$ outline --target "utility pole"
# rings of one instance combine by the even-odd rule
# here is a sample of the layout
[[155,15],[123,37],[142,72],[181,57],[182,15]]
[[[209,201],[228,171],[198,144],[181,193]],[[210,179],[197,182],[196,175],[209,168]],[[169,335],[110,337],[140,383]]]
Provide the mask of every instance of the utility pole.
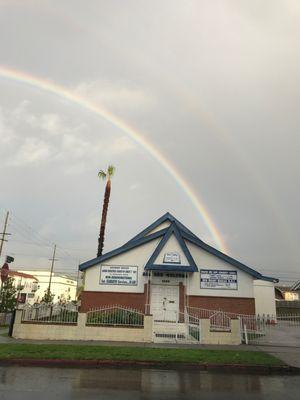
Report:
[[1,258],[4,241],[5,242],[7,241],[6,236],[11,234],[6,232],[8,223],[9,213],[8,211],[7,211],[4,224],[3,231],[4,232],[0,233],[1,236],[0,241],[0,256]]
[[78,297],[78,294],[79,282],[80,276],[80,272],[79,267],[81,262],[80,261],[79,259],[78,266],[77,276],[76,291],[76,301]]
[[53,255],[51,259],[49,260],[53,261],[51,263],[50,275],[49,280],[48,293],[50,294],[51,285],[52,279],[53,270],[54,266],[54,262],[58,259],[55,259],[56,251],[56,243],[54,246]]
[[78,263],[77,280],[76,289],[76,295],[77,293],[79,282],[80,270],[79,269],[80,263],[80,259]]

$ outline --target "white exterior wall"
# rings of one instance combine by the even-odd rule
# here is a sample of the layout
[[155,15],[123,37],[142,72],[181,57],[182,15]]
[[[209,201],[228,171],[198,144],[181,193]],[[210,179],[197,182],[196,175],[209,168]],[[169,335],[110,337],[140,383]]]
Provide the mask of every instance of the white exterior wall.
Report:
[[[154,262],[154,264],[160,264],[167,265],[169,264],[163,262],[165,253],[170,252],[175,252],[179,253],[181,262],[181,265],[189,265],[189,263],[184,254],[174,234],[172,235],[171,235],[169,239],[158,256]],[[169,265],[173,265],[175,264],[171,264]]]
[[[188,274],[187,285],[187,295],[204,296],[227,297],[237,297],[254,298],[253,285],[253,277],[239,269],[194,245],[187,242],[187,245],[198,267],[199,272]],[[100,291],[117,292],[140,293],[144,293],[144,285],[148,280],[143,275],[145,265],[154,251],[161,239],[160,238],[140,246],[87,269],[85,273],[85,282],[84,291]],[[138,266],[138,283],[136,286],[116,285],[108,285],[100,284],[100,265]],[[208,269],[237,271],[238,286],[237,290],[223,289],[204,289],[200,288],[200,269]],[[166,252],[171,251],[177,251],[180,255],[182,265],[189,265],[189,264],[177,241],[176,237],[172,235],[155,261],[155,264],[163,264],[163,257]],[[152,283],[159,283],[162,279],[158,277],[152,277]],[[179,281],[184,281],[183,279],[171,278],[175,285]]]
[[[187,246],[197,266],[199,271],[192,274],[190,274],[190,279],[188,280],[187,295],[204,296],[227,297],[237,297],[252,298],[254,297],[253,286],[253,277],[228,263],[222,260],[191,243],[187,242]],[[238,286],[237,290],[223,289],[206,289],[200,288],[200,269],[224,270],[237,271],[237,280]]]
[[254,280],[254,288],[255,306],[256,314],[263,315],[263,314],[276,316],[276,307],[275,294],[274,283],[268,281],[260,280]]
[[[144,293],[144,284],[146,283],[146,279],[143,275],[145,265],[161,239],[159,238],[143,245],[111,258],[101,263],[87,269],[85,273],[84,291],[100,291],[117,292],[140,293]],[[100,284],[100,264],[105,265],[138,266],[138,282],[136,286],[118,285],[110,285]]]
[[147,236],[161,230],[166,228],[170,226],[170,222],[169,221],[165,221],[155,228],[148,233]]

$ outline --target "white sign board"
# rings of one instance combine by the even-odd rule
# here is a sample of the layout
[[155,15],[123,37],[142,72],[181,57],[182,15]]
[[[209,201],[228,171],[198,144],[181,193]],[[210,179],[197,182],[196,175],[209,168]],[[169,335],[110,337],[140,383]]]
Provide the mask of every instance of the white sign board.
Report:
[[200,288],[207,289],[224,289],[237,290],[237,271],[219,270],[208,270],[200,269]]
[[138,266],[132,266],[110,265],[102,265],[100,272],[100,284],[111,285],[124,285],[133,286],[137,285],[138,277]]
[[180,264],[180,262],[181,264],[180,257],[179,253],[175,252],[168,252],[166,253],[165,253],[163,261],[165,263],[169,263]]

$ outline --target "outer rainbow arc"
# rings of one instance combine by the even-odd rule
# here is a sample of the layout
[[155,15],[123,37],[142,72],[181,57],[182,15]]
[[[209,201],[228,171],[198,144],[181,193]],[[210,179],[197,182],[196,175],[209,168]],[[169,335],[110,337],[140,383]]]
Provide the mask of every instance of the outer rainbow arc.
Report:
[[0,77],[27,84],[34,87],[66,99],[100,116],[127,134],[132,139],[150,153],[153,158],[157,160],[174,179],[176,182],[184,191],[194,206],[200,214],[204,222],[211,234],[216,244],[221,251],[226,252],[226,247],[218,230],[203,203],[196,195],[183,177],[176,168],[153,144],[148,141],[137,131],[127,123],[116,116],[104,108],[94,104],[87,99],[73,92],[62,86],[44,79],[35,77],[25,72],[5,67],[0,65]]

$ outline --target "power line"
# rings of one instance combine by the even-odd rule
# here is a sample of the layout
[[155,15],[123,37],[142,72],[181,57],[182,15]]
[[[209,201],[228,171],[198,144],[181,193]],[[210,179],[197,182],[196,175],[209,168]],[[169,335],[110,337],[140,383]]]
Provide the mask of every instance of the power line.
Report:
[[[15,215],[11,215],[10,213],[8,218],[6,212],[7,224],[13,229],[13,241],[10,242],[10,246],[16,247],[16,243],[22,243],[32,248],[36,247],[45,250],[48,254],[49,248],[53,246],[53,242],[49,239],[44,237],[38,232],[30,226],[23,220]],[[56,246],[56,252],[61,260],[69,261],[74,264],[73,266],[69,265],[61,265],[56,268],[58,273],[77,276],[78,262],[78,257],[74,257],[69,251],[60,246]],[[10,251],[11,254],[34,259],[38,258],[47,260],[49,256],[44,253],[31,252],[31,254],[15,249],[15,251]],[[22,267],[19,269],[33,269],[29,266],[27,267]],[[1,215],[3,212],[0,208]],[[8,239],[4,239],[5,242]]]
[[[53,247],[54,244],[50,239],[43,236],[20,218],[15,215],[13,215],[12,222],[17,231],[19,231],[20,235],[24,237],[26,239],[30,238],[29,240],[34,243],[41,246],[49,247]],[[70,252],[61,246],[57,244],[57,252],[60,253],[65,256],[65,258],[69,257],[68,258],[78,261],[78,258],[73,256]]]

